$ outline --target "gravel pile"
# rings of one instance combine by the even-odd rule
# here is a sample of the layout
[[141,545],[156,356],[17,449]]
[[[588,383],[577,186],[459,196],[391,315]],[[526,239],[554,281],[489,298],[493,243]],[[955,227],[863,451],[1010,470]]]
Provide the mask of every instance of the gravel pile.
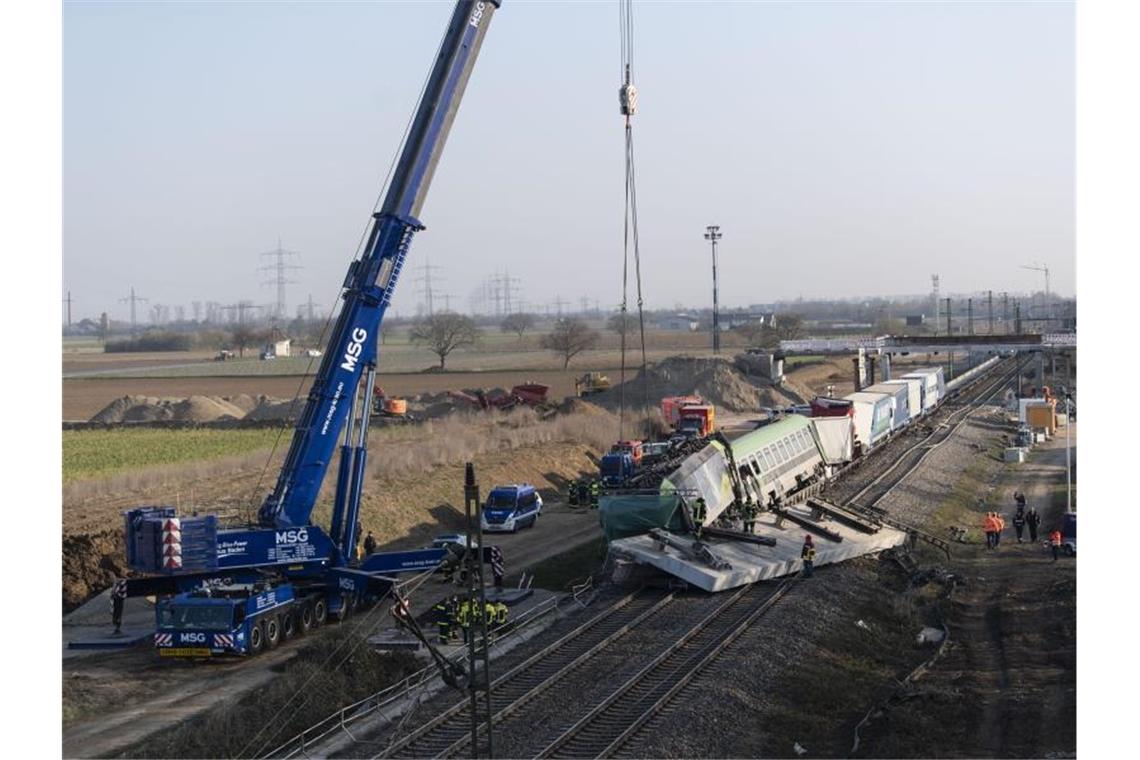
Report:
[[[655,399],[669,396],[697,394],[720,410],[735,412],[754,412],[761,407],[784,407],[794,402],[778,389],[758,378],[745,375],[729,357],[704,357],[674,356],[658,362],[625,383],[627,398],[641,398],[647,382],[649,397]],[[591,396],[591,401],[609,409],[619,405],[621,386],[615,386],[606,392]]]

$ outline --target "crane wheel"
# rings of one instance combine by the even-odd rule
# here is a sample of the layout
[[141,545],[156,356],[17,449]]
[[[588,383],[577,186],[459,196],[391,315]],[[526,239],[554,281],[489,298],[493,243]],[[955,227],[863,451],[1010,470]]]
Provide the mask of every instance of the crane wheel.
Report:
[[296,617],[296,613],[293,609],[283,615],[281,621],[281,629],[284,640],[289,640],[295,637],[298,633],[298,627]]
[[340,621],[348,620],[353,610],[352,596],[346,593],[341,595],[341,602],[339,616]]
[[265,640],[268,649],[273,649],[281,642],[281,626],[279,617],[274,615],[267,618],[264,623],[265,627]]
[[249,652],[251,656],[259,655],[265,648],[265,635],[260,621],[251,626],[249,638]]
[[326,622],[328,612],[327,603],[324,598],[319,598],[314,601],[312,608],[314,626],[321,626]]
[[303,634],[309,632],[315,625],[313,606],[311,603],[306,603],[301,606],[299,613],[299,633]]

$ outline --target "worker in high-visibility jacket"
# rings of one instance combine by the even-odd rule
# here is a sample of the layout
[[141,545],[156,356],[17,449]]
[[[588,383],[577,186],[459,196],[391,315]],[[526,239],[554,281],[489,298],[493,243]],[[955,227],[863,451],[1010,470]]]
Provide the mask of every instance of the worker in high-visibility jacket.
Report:
[[471,608],[468,600],[464,600],[458,606],[457,617],[457,621],[461,629],[464,643],[469,642],[469,635],[470,627],[472,622],[471,617]]
[[496,604],[490,601],[486,601],[484,604],[484,612],[487,628],[489,630],[495,626],[497,615]]
[[985,532],[986,548],[994,548],[995,544],[994,534],[995,534],[997,527],[993,512],[987,512],[982,522],[983,531]]
[[801,550],[801,557],[803,566],[802,577],[807,578],[811,577],[813,570],[816,551],[811,535],[804,536],[804,543]]
[[1050,534],[1050,543],[1053,557],[1053,561],[1058,561],[1059,553],[1063,539],[1061,530],[1059,528],[1055,528]]
[[450,642],[451,638],[451,623],[450,600],[444,599],[437,603],[433,608],[433,612],[436,617],[439,643],[446,644]]
[[497,626],[504,626],[507,622],[509,613],[509,609],[507,605],[500,601],[495,604],[495,611],[496,613],[495,618]]

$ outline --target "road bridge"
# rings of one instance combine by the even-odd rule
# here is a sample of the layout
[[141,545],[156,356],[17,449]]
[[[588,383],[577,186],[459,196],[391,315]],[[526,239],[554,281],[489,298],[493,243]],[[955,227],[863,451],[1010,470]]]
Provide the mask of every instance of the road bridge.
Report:
[[866,352],[885,354],[959,352],[986,352],[1009,353],[1021,351],[1049,351],[1076,349],[1076,332],[1011,335],[900,336],[862,337],[827,339],[785,340],[780,342],[780,351],[785,355],[807,354],[852,353],[862,349]]

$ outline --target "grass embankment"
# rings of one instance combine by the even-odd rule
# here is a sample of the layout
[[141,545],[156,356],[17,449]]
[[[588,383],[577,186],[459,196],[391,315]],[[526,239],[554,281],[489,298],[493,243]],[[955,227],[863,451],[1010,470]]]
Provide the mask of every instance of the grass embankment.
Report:
[[224,430],[200,429],[179,430],[173,429],[122,429],[118,430],[80,430],[63,432],[63,483],[86,478],[109,476],[117,473],[157,466],[208,460],[249,453],[270,448],[281,432],[277,429],[246,429]]

